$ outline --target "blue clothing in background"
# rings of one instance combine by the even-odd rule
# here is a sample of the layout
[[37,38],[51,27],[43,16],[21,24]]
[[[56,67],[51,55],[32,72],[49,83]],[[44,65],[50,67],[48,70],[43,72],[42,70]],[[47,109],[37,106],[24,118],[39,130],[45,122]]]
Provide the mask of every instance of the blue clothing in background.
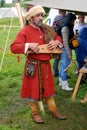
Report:
[[78,39],[79,45],[79,46],[76,50],[76,56],[78,64],[79,69],[81,69],[81,68],[84,64],[84,59],[87,55],[87,27],[84,27],[80,30]]
[[67,54],[65,48],[62,48],[63,53],[61,55],[60,67],[59,72],[59,77],[61,77],[61,79],[65,81],[66,79],[67,81],[67,71],[64,72],[65,69],[67,68],[71,61],[67,56]]

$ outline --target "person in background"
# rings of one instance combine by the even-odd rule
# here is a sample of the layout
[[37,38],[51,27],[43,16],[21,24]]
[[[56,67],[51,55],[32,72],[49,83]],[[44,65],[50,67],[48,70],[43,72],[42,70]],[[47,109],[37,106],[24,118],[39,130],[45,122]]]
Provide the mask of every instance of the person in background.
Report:
[[62,26],[61,31],[62,38],[64,46],[62,49],[61,59],[60,62],[59,77],[59,86],[62,86],[62,89],[67,91],[71,91],[74,89],[70,87],[69,86],[67,75],[67,70],[66,69],[69,65],[72,59],[72,50],[69,45],[69,40],[73,38],[74,36],[73,28],[74,26],[74,22],[76,19],[76,18],[75,14],[71,13],[69,13],[64,17]]
[[[39,5],[37,5],[32,7],[31,7],[24,17],[27,22],[27,23],[22,30],[20,30],[10,47],[11,51],[12,52],[16,54],[22,54],[26,55],[26,60],[24,70],[22,86],[21,95],[22,98],[27,98],[28,100],[28,102],[32,112],[32,117],[33,121],[40,124],[44,123],[44,121],[40,114],[38,110],[37,102],[43,100],[44,98],[46,102],[49,110],[51,114],[54,118],[62,120],[66,119],[66,116],[63,115],[59,112],[58,112],[54,98],[55,92],[54,85],[54,81],[50,64],[51,54],[40,54],[38,53],[39,49],[39,45],[43,45],[47,43],[48,45],[48,49],[53,51],[54,50],[60,45],[64,45],[62,43],[61,37],[56,34],[52,27],[43,24],[43,15],[45,15],[45,11],[43,7]],[[28,53],[31,49],[34,53]],[[28,22],[29,20],[29,24]]]
[[[85,60],[83,59],[87,58],[87,27],[84,27],[80,29],[78,37],[79,46],[76,50],[76,57],[78,65],[78,72],[79,72],[81,68],[85,65]],[[85,83],[87,78],[87,74],[85,73],[82,77],[80,84]]]
[[[65,10],[59,9],[59,15],[55,16],[53,23],[53,27],[56,32],[56,24],[58,24],[65,16],[66,15],[66,11]],[[59,76],[59,71],[58,66],[60,59],[60,57],[58,57],[54,59],[53,68],[53,73],[54,77],[55,77]]]
[[81,28],[86,27],[87,27],[87,23],[85,23],[85,17],[84,13],[80,13],[78,16],[78,21],[74,26],[74,33],[77,37],[79,34],[80,29],[81,31]]
[[[78,16],[78,21],[74,26],[74,34],[77,38],[79,35],[80,30],[84,27],[87,27],[87,23],[85,23],[85,17],[84,13],[80,13]],[[78,63],[76,58],[76,67],[77,65],[75,73],[76,74],[80,73],[79,72],[78,67]]]

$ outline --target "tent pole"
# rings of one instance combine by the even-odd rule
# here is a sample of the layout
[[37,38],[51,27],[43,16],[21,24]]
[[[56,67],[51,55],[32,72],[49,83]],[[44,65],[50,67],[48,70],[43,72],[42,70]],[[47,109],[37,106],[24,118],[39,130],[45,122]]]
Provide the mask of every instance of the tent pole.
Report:
[[10,23],[10,26],[8,32],[6,41],[3,53],[2,59],[0,65],[0,71],[1,71],[4,60],[5,55],[6,51],[9,38],[12,25],[13,20],[13,16]]
[[16,2],[16,6],[19,18],[21,28],[23,28],[24,24],[23,22],[23,18],[21,10],[20,3],[18,2]]

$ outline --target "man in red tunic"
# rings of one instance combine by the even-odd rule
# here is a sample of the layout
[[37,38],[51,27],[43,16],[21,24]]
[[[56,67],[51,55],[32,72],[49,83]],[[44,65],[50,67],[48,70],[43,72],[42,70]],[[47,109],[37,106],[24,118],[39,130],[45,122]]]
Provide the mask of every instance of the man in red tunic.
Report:
[[[22,87],[21,96],[23,98],[28,98],[30,109],[31,107],[32,113],[32,118],[35,122],[40,124],[44,122],[41,116],[39,115],[38,111],[37,102],[35,102],[41,100],[44,98],[48,106],[48,108],[53,117],[54,117],[62,120],[67,118],[58,112],[57,111],[56,105],[54,99],[55,92],[54,88],[54,84],[51,67],[50,62],[49,62],[51,58],[51,54],[40,54],[38,53],[39,49],[39,45],[42,45],[47,43],[49,51],[50,50],[55,50],[58,46],[62,45],[62,41],[60,37],[56,34],[52,28],[48,26],[43,24],[43,19],[42,21],[43,16],[45,13],[45,11],[42,6],[38,5],[36,6],[34,6],[31,8],[29,10],[25,15],[25,21],[29,21],[29,23],[24,26],[22,30],[18,33],[15,39],[11,45],[10,47],[11,51],[12,52],[16,54],[25,54],[27,58],[26,59],[25,67],[24,70]],[[34,53],[28,53],[31,49]],[[31,67],[31,71],[30,69]],[[26,72],[27,71],[29,72]]]

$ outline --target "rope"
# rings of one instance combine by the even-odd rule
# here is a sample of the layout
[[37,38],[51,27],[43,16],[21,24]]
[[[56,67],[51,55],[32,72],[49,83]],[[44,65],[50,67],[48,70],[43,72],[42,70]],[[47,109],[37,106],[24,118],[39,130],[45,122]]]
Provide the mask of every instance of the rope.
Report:
[[[5,52],[5,53],[12,56],[16,57],[22,55],[20,54],[14,54],[8,51]],[[0,49],[3,53],[4,50],[4,48],[3,50],[0,46]]]
[[13,17],[12,17],[9,28],[7,37],[4,50],[1,62],[0,67],[0,71],[1,71],[3,63],[6,50],[8,41],[9,39],[11,28],[13,20]]

